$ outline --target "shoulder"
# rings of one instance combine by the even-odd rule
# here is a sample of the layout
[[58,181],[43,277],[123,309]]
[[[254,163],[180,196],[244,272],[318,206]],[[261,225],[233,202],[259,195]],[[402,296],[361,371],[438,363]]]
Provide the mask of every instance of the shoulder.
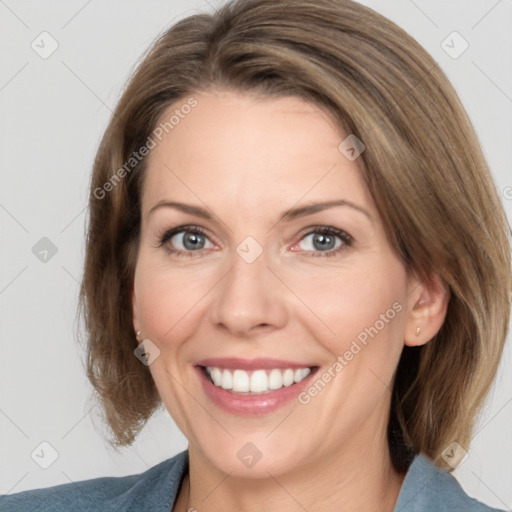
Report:
[[119,511],[169,511],[174,501],[182,478],[188,467],[188,451],[186,450],[162,462],[142,473],[123,477],[103,477],[63,484],[51,487],[24,491],[7,495],[0,495],[0,511],[5,512],[61,512],[75,510],[86,512]]
[[456,511],[473,512],[504,512],[499,509],[492,508],[467,495],[459,483],[450,473],[439,468],[425,455],[419,454],[415,458],[408,470],[400,492],[394,512],[425,512],[434,510],[438,512],[452,512]]

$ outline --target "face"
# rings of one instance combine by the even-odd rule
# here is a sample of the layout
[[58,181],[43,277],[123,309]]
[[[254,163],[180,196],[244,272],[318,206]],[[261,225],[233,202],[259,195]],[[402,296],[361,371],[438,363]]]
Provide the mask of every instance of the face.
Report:
[[[142,200],[141,238],[132,296],[134,324],[160,353],[149,367],[164,405],[189,441],[189,450],[223,472],[260,478],[283,473],[295,467],[362,450],[386,430],[393,376],[403,347],[412,297],[404,266],[388,244],[381,220],[361,175],[358,159],[351,161],[337,148],[346,136],[326,113],[297,97],[257,99],[246,94],[218,90],[193,95],[197,103],[153,148],[149,157]],[[169,108],[163,119],[168,119],[188,98]],[[159,205],[163,201],[184,206]],[[325,206],[303,209],[317,203]]]

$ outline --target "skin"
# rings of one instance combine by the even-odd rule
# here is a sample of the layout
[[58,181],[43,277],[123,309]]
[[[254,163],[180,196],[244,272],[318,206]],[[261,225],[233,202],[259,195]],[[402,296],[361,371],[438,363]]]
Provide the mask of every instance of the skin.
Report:
[[[150,152],[142,200],[141,238],[132,294],[134,328],[156,345],[161,353],[149,367],[165,407],[189,441],[190,470],[184,480],[173,511],[195,509],[201,512],[224,510],[257,511],[338,510],[341,502],[345,512],[365,510],[393,511],[404,477],[392,469],[386,435],[393,379],[403,346],[426,344],[442,326],[449,299],[436,275],[428,286],[407,275],[404,266],[389,245],[378,213],[361,175],[358,159],[350,162],[337,148],[346,136],[327,113],[297,97],[271,99],[225,90],[211,90],[193,95],[199,103]],[[272,413],[253,418],[231,414],[216,407],[204,393],[193,365],[206,357],[270,357],[317,365],[321,376],[365,328],[372,326],[395,302],[403,307],[311,402],[304,406],[295,400]],[[158,234],[171,228],[196,224],[206,231],[203,248],[194,251],[184,246],[183,231],[165,243],[167,247],[188,251],[193,256],[173,254],[158,246]],[[315,226],[331,226],[348,232],[354,242],[332,256],[312,241]],[[370,217],[349,206],[337,206],[295,220],[278,222],[279,214],[288,208],[337,199],[345,199],[366,210]],[[208,220],[167,207],[148,212],[162,198],[207,208],[215,217]],[[238,255],[235,248],[249,235],[262,247],[263,253],[250,264]],[[236,453],[249,441],[261,451],[263,457],[250,469],[240,462]],[[188,98],[168,108],[165,119]],[[344,242],[336,237],[336,247]]]

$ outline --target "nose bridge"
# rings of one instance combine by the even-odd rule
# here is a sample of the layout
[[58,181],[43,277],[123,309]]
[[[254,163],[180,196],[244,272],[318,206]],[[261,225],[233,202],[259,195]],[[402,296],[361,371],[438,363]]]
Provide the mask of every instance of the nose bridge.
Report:
[[278,281],[268,267],[270,260],[269,256],[260,244],[253,237],[247,237],[235,248],[230,261],[231,266],[218,288],[213,320],[217,325],[222,325],[237,336],[248,335],[253,328],[264,326],[269,327],[282,327],[286,320],[286,313],[283,292],[280,288]]

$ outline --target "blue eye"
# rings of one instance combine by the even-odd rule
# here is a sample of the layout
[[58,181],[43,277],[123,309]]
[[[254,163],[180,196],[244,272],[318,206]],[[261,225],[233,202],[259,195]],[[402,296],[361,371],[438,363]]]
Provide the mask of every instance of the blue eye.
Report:
[[309,255],[316,257],[319,256],[334,256],[348,247],[352,245],[353,241],[352,237],[347,233],[341,230],[335,228],[324,226],[320,226],[314,228],[305,235],[304,235],[299,243],[307,241],[307,247],[303,250],[313,253]]
[[210,247],[205,247],[206,240],[209,240],[204,231],[198,226],[185,226],[169,230],[159,237],[159,242],[158,247],[165,245],[168,241],[172,242],[172,245],[178,249],[167,246],[166,248],[169,253],[180,255],[194,256],[194,252],[198,252],[205,248],[210,248],[213,246],[210,241]]
[[[158,236],[158,247],[166,246],[168,253],[178,256],[200,256],[203,249],[213,248],[213,245],[203,229],[198,226],[181,226],[164,232]],[[353,239],[349,234],[344,231],[332,227],[324,226],[319,226],[313,228],[301,238],[297,245],[307,241],[307,247],[300,250],[308,255],[316,257],[321,256],[334,256],[353,244]]]

